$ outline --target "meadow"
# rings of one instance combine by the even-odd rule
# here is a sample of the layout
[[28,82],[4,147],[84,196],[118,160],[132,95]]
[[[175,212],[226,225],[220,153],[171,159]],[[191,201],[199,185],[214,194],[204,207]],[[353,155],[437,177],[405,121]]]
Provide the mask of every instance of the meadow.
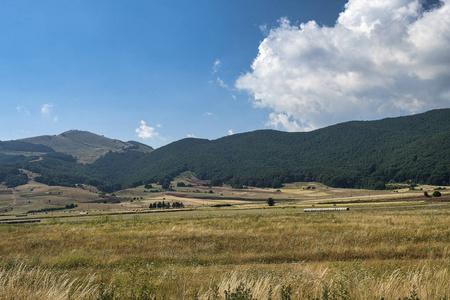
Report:
[[265,299],[450,299],[450,204],[446,202],[417,202],[413,205],[390,202],[378,205],[364,203],[351,205],[350,211],[306,214],[300,207],[276,205],[272,209],[261,204],[250,208],[206,208],[190,211],[121,215],[106,214],[73,218],[50,217],[37,224],[0,224],[0,299]]

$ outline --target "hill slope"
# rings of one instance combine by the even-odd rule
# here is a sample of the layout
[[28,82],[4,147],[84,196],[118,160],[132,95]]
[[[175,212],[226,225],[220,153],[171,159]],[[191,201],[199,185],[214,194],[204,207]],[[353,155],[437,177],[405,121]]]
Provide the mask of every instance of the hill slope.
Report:
[[[388,181],[404,182],[409,181],[441,185],[450,184],[450,159],[449,155],[450,131],[450,109],[442,109],[407,117],[391,118],[375,121],[356,121],[339,124],[310,132],[290,133],[271,130],[262,130],[225,137],[213,141],[189,138],[181,140],[160,148],[148,155],[131,158],[128,154],[110,153],[101,158],[92,165],[94,173],[106,181],[124,184],[128,186],[135,182],[155,181],[167,175],[173,177],[184,171],[193,171],[199,178],[212,180],[214,184],[226,182],[236,186],[243,185],[279,187],[283,182],[302,181],[319,181],[331,186],[345,187],[383,188]],[[120,172],[110,171],[112,167]]]
[[450,185],[450,109],[441,109],[407,117],[391,118],[375,121],[352,121],[309,132],[288,133],[271,130],[261,130],[229,136],[214,140],[188,138],[177,141],[148,153],[128,150],[144,146],[135,142],[123,143],[85,132],[71,131],[57,136],[26,139],[78,157],[83,157],[84,150],[91,154],[93,149],[105,154],[90,165],[79,164],[70,156],[59,153],[47,153],[42,159],[12,160],[8,157],[2,158],[9,170],[0,177],[11,186],[24,180],[23,175],[16,171],[21,168],[42,175],[35,179],[46,184],[70,186],[81,183],[89,183],[104,191],[111,191],[144,183],[165,182],[185,171],[190,171],[203,180],[210,180],[213,185],[227,183],[237,187],[244,185],[276,188],[287,182],[302,181],[317,181],[333,187],[346,187],[382,189],[390,182],[422,183],[437,185]]
[[92,163],[101,156],[110,151],[117,151],[121,152],[133,149],[146,153],[152,152],[153,148],[143,144],[131,141],[129,142],[125,142],[115,139],[111,139],[85,131],[71,130],[55,136],[41,136],[23,139],[19,141],[43,145],[51,148],[55,151],[71,155],[77,158],[80,162],[87,163]]

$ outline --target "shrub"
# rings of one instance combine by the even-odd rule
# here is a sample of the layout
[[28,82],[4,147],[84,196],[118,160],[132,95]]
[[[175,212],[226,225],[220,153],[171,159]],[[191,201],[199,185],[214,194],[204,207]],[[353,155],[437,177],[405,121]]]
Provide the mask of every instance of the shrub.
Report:
[[440,197],[441,195],[441,193],[440,192],[436,190],[437,191],[434,191],[432,195],[434,196],[432,197]]
[[291,300],[292,290],[292,289],[291,285],[288,285],[287,287],[283,285],[281,288],[281,300]]
[[253,296],[252,295],[252,291],[248,287],[247,290],[242,282],[241,282],[235,291],[231,291],[230,288],[227,290],[225,290],[225,300],[254,300]]

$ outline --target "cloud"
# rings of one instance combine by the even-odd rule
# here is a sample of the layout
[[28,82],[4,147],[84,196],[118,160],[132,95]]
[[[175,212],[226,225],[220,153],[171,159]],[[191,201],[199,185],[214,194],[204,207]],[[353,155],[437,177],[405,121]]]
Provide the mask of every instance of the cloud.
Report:
[[150,138],[152,139],[155,137],[159,136],[159,133],[155,131],[155,128],[148,126],[147,126],[145,121],[142,120],[141,119],[139,128],[136,128],[135,131],[138,135],[139,138],[146,139]]
[[286,19],[281,19],[279,25],[271,30],[268,35],[260,44],[258,54],[251,66],[252,70],[238,78],[235,85],[238,89],[247,91],[251,95],[253,106],[272,110],[267,123],[276,127],[281,126],[290,131],[309,130],[352,119],[373,119],[381,117],[407,114],[450,105],[450,13],[450,0],[445,0],[438,6],[424,11],[420,0],[349,0],[333,27],[320,26],[314,21],[294,26]]
[[229,86],[225,83],[224,82],[221,78],[218,77],[217,80],[217,82],[222,88],[229,89]]
[[214,114],[210,112],[206,112],[205,111],[204,116],[211,116]]
[[260,25],[259,28],[261,32],[265,35],[268,35],[270,31],[269,32],[267,24],[262,24],[264,25]]
[[279,124],[280,125],[285,129],[290,132],[300,131],[303,130],[301,129],[309,131],[313,128],[301,128],[295,120],[289,120],[292,119],[289,115],[282,113],[271,113],[269,116],[269,121],[265,124],[276,128],[279,128]]
[[41,114],[45,116],[50,116],[52,112],[53,107],[54,105],[50,103],[46,103],[48,104],[43,104],[41,107]]
[[195,138],[197,137],[193,134],[187,134],[186,136],[189,138]]
[[20,113],[24,113],[28,116],[32,115],[31,114],[27,108],[21,105],[18,105],[16,108],[16,110]]
[[228,129],[228,134],[229,136],[234,134],[233,130],[231,128],[229,131]]
[[44,117],[51,118],[52,118],[54,122],[58,122],[58,116],[53,116],[53,109],[54,105],[50,103],[46,103],[48,104],[43,104],[41,107],[41,113]]
[[[231,92],[236,89],[230,87],[227,83],[224,82],[222,78],[218,77],[217,77],[215,81],[219,86],[225,89],[230,92]],[[215,63],[214,61],[213,69],[212,73],[214,74],[218,72],[220,67],[222,66],[222,62],[218,59],[216,59]],[[209,80],[208,82],[209,84],[213,84],[214,82],[214,80]],[[236,99],[235,95],[230,94],[233,99]]]
[[216,59],[215,63],[214,61],[213,69],[213,73],[216,73],[220,67],[222,63],[221,62],[219,59]]

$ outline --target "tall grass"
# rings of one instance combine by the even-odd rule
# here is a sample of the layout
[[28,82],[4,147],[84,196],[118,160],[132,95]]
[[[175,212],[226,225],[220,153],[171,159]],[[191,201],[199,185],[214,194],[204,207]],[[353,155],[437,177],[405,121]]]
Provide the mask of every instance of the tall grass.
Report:
[[[226,295],[241,288],[250,292],[253,299],[263,300],[268,299],[407,299],[413,291],[418,299],[448,299],[450,295],[450,279],[448,267],[438,266],[432,261],[423,261],[417,267],[398,268],[391,272],[385,272],[378,276],[372,267],[366,268],[355,265],[331,265],[318,267],[310,264],[297,264],[293,266],[281,266],[278,270],[275,265],[270,271],[263,272],[247,267],[243,269],[237,268],[219,275],[217,270],[207,270],[175,268],[161,273],[156,277],[143,268],[118,272],[108,279],[104,278],[102,274],[75,277],[71,274],[33,268],[20,265],[0,272],[0,299],[202,299],[227,299]],[[324,298],[324,294],[328,294],[330,298]],[[251,298],[235,298],[243,300]]]
[[20,264],[10,269],[0,270],[0,299],[28,299],[32,300],[49,299],[59,300],[68,299],[87,299],[98,295],[97,287],[93,284],[94,276],[79,279],[74,279],[69,274],[65,273],[60,274],[56,273],[51,270],[44,270],[36,268],[29,269],[24,264]]
[[[222,215],[169,217],[165,215],[157,218],[142,216],[129,219],[115,216],[105,216],[78,223],[65,223],[61,220],[48,224],[0,226],[0,299],[91,299],[194,299],[222,299],[238,291],[250,291],[254,299],[299,299],[333,297],[337,299],[394,299],[409,297],[412,293],[421,299],[450,299],[450,212],[443,210],[391,212],[374,211],[368,212],[331,213],[307,215],[298,211],[285,209],[272,212]],[[34,295],[27,298],[20,295]]]
[[290,299],[307,299],[311,298],[322,299],[324,292],[328,292],[331,299],[392,299],[407,298],[413,291],[419,299],[448,299],[450,295],[450,279],[448,268],[437,267],[427,262],[421,266],[397,269],[392,272],[385,272],[379,277],[375,276],[370,270],[359,267],[349,267],[338,271],[332,267],[327,267],[314,270],[307,267],[297,273],[284,274],[282,279],[269,275],[264,275],[257,279],[240,271],[234,271],[219,281],[218,285],[211,287],[200,295],[199,299],[211,299],[215,294],[222,300],[226,291],[235,290],[241,285],[253,292],[252,296],[257,299],[283,299],[282,294],[286,287],[291,287]]

